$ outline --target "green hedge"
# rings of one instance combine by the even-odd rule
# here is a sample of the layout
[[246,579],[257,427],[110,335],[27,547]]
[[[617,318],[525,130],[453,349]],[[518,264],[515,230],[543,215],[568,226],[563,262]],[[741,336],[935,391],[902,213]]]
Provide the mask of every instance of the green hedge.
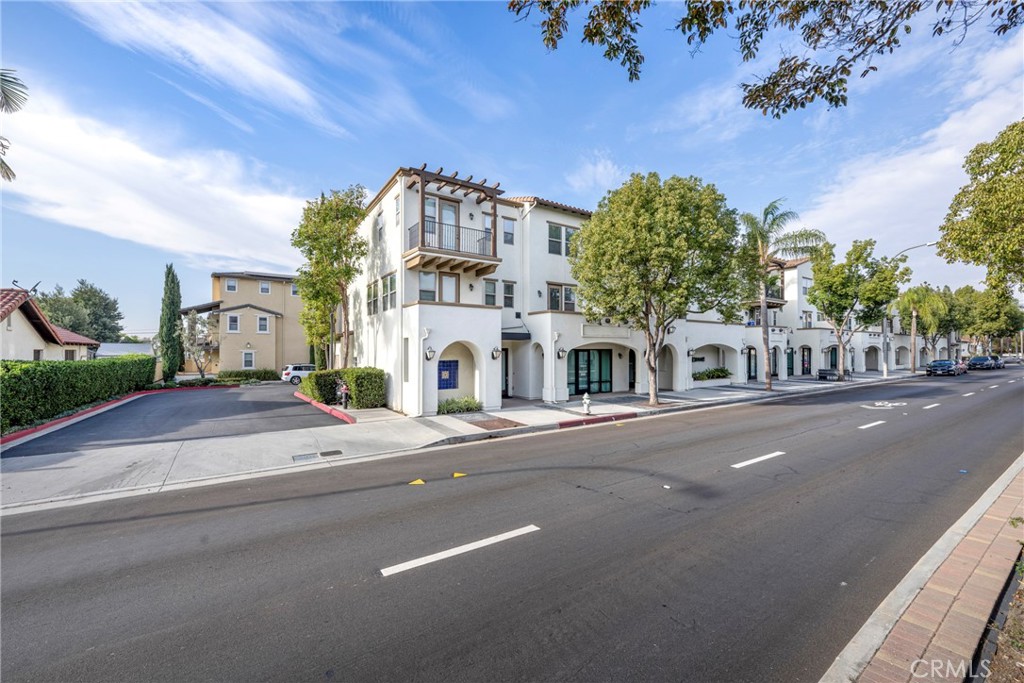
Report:
[[86,405],[142,389],[154,381],[156,358],[148,355],[127,355],[118,357],[83,361],[0,361],[0,400],[3,406],[0,416],[0,431],[7,433],[14,427],[22,427],[63,414]]
[[457,413],[474,412],[482,410],[482,403],[473,397],[461,397],[455,398],[445,399],[438,404],[437,414],[441,415]]
[[281,379],[281,372],[271,368],[263,368],[259,369],[225,370],[217,373],[217,381],[230,380],[254,380],[269,381]]
[[303,394],[319,402],[327,404],[335,404],[339,402],[336,395],[336,380],[342,379],[348,383],[350,390],[350,407],[356,409],[382,407],[386,405],[386,398],[385,372],[378,368],[358,367],[342,369],[316,371],[303,378],[300,389]]
[[693,379],[696,381],[718,379],[725,379],[730,377],[732,373],[726,367],[717,367],[713,368],[709,368],[692,374]]

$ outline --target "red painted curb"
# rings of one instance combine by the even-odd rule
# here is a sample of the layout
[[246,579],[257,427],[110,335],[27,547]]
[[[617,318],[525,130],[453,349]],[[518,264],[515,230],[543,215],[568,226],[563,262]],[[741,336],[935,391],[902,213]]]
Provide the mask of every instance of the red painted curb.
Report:
[[356,424],[356,418],[334,407],[319,402],[303,394],[299,391],[295,391],[294,396],[306,402],[324,412],[349,424]]
[[637,417],[638,413],[622,413],[612,415],[596,416],[571,420],[564,421],[557,423],[558,429],[573,427],[590,425],[624,420]]
[[33,434],[78,418],[83,417],[100,410],[126,401],[137,396],[176,391],[183,391],[207,389],[216,389],[237,388],[238,385],[210,385],[212,386],[178,387],[166,389],[144,390],[130,393],[117,399],[114,399],[67,416],[61,417],[46,423],[0,436],[0,444],[7,444]]

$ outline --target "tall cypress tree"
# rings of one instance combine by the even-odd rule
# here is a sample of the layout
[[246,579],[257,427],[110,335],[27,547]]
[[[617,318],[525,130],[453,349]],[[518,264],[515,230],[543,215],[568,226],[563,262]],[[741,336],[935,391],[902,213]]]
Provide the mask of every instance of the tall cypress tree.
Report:
[[181,301],[180,283],[172,264],[167,264],[165,271],[165,280],[159,331],[158,335],[162,364],[162,375],[165,382],[173,380],[184,359],[184,352],[182,340],[177,334],[177,323],[180,317]]

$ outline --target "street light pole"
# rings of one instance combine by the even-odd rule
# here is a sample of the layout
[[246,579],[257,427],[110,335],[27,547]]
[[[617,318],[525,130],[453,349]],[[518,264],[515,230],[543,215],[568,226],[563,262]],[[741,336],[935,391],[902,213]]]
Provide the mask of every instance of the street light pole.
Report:
[[[889,336],[887,330],[887,325],[888,315],[884,313],[882,323],[883,351],[883,378],[888,378],[889,374]],[[894,259],[910,250],[925,247],[937,245],[937,240],[913,246],[904,249],[894,255]]]

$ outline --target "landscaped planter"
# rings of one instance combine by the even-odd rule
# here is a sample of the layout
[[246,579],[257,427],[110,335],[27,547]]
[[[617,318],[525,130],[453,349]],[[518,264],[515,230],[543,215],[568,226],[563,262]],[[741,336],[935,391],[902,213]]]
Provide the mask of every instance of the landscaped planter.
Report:
[[721,386],[729,386],[732,382],[731,378],[720,378],[722,379],[698,380],[693,380],[693,388],[703,388]]

